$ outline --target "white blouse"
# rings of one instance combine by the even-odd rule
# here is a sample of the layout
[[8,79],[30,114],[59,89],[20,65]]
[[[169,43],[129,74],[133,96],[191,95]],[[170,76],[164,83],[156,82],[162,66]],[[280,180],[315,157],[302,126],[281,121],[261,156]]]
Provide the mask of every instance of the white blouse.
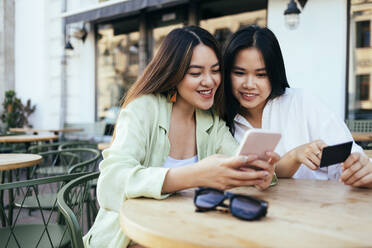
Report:
[[[262,119],[262,129],[269,130],[282,133],[282,138],[274,151],[281,156],[294,148],[318,139],[322,140],[328,145],[333,145],[346,142],[353,140],[351,133],[344,122],[334,113],[329,110],[326,105],[317,98],[311,95],[303,90],[291,88],[287,88],[284,94],[281,96],[269,101],[264,108]],[[314,171],[302,164],[292,178],[302,178],[328,180],[328,179],[335,180],[339,179],[341,172],[341,168],[340,164],[318,169]],[[253,127],[243,116],[237,114],[234,120],[235,132],[234,136],[239,143],[243,137],[246,130]],[[362,148],[353,141],[352,152],[363,152]]]
[[169,156],[167,158],[164,164],[163,165],[164,168],[175,168],[191,164],[198,162],[198,159],[197,154],[196,156],[186,159],[182,160],[178,160],[173,158]]

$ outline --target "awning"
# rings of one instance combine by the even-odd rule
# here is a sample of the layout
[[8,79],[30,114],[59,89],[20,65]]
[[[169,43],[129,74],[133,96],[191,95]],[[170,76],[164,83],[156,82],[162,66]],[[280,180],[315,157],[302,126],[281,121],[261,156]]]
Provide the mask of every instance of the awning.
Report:
[[112,0],[107,2],[101,3],[86,9],[68,12],[62,14],[61,17],[65,19],[66,24],[74,23],[79,22],[103,22],[112,19],[133,15],[139,14],[141,10],[145,10],[150,11],[170,7],[189,2],[189,0],[116,0],[118,1]]

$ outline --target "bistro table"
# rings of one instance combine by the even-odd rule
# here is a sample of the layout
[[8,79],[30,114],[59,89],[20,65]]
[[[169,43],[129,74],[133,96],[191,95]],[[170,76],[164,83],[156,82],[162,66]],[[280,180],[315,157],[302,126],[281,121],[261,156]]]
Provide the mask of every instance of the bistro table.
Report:
[[27,152],[29,147],[31,143],[31,142],[48,141],[58,140],[58,136],[54,135],[10,135],[8,136],[0,136],[0,143],[25,143],[26,149]]
[[230,192],[253,195],[269,202],[268,215],[259,221],[243,221],[233,217],[229,212],[214,211],[199,213],[195,212],[193,201],[194,190],[187,190],[176,194],[164,200],[157,200],[144,198],[130,199],[123,203],[120,213],[120,224],[123,231],[132,239],[138,243],[147,247],[356,247],[366,247],[372,245],[372,189],[353,188],[336,181],[280,179],[278,185],[261,192],[253,187],[242,187],[236,188]]
[[98,149],[100,150],[104,150],[110,147],[111,143],[112,142],[104,142],[102,143],[98,143]]
[[85,129],[79,128],[71,128],[53,129],[39,129],[21,128],[10,128],[9,131],[12,132],[30,133],[32,133],[36,135],[41,132],[51,132],[58,136],[59,133],[63,133],[80,132],[84,130]]
[[41,162],[43,158],[39,155],[35,154],[31,154],[13,153],[15,154],[9,153],[11,154],[5,153],[7,154],[0,154],[0,171],[5,171],[15,169],[24,168],[32,166]]
[[[40,163],[42,160],[42,156],[35,154],[9,153],[5,153],[7,154],[0,154],[0,171],[4,171],[8,172],[8,182],[12,182],[12,175],[11,170],[30,167]],[[13,207],[10,203],[9,209],[10,213],[9,214],[9,220],[13,220]],[[9,190],[9,202],[13,202],[14,198],[14,195],[13,190]],[[3,205],[3,201],[2,196],[0,200],[0,205],[4,206]],[[1,217],[4,218],[4,216]]]
[[58,136],[54,135],[11,135],[7,136],[0,136],[0,143],[24,143],[29,142],[46,141],[50,141],[58,139]]
[[352,132],[352,136],[354,140],[358,142],[367,141],[372,141],[372,132]]

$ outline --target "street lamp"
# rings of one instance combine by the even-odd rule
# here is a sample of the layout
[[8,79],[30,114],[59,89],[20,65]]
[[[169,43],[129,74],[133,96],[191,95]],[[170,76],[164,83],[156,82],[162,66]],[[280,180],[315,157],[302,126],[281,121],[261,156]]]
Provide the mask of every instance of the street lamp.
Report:
[[288,4],[288,6],[286,10],[284,12],[286,26],[291,30],[296,29],[299,23],[299,14],[301,13],[300,9],[298,9],[296,2],[293,0],[291,0]]

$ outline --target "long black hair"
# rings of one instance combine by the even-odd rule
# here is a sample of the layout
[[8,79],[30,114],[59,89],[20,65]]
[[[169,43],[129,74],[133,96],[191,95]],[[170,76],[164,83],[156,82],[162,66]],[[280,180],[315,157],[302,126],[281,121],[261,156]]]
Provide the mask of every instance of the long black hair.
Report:
[[265,27],[260,27],[256,25],[252,25],[241,29],[232,35],[232,36],[225,48],[223,57],[224,65],[224,103],[225,103],[223,108],[218,108],[220,116],[224,118],[233,135],[235,131],[234,126],[234,119],[236,115],[240,110],[240,104],[234,96],[232,90],[231,74],[234,64],[236,56],[241,50],[253,47],[258,49],[261,53],[265,64],[266,70],[271,86],[271,92],[268,99],[273,99],[283,94],[284,94],[286,88],[290,87],[287,80],[283,58],[279,43],[273,32],[269,29]]

